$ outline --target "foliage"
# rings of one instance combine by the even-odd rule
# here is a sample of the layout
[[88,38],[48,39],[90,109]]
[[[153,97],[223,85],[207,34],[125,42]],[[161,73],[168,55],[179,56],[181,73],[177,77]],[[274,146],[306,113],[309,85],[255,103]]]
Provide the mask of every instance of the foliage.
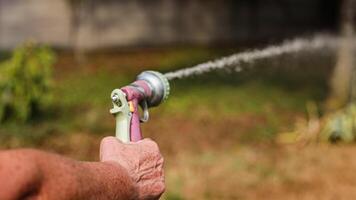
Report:
[[41,107],[49,104],[51,95],[50,95],[52,83],[52,70],[55,59],[55,55],[49,48],[35,45],[31,43],[27,43],[14,50],[12,57],[0,64],[0,120],[2,121],[11,119],[24,122],[36,116],[39,112]]
[[324,129],[322,133],[323,133],[324,138],[334,142],[340,141],[350,142],[354,142],[356,138],[356,105],[351,103],[351,104],[340,110],[327,116],[326,115],[325,122],[326,120]]

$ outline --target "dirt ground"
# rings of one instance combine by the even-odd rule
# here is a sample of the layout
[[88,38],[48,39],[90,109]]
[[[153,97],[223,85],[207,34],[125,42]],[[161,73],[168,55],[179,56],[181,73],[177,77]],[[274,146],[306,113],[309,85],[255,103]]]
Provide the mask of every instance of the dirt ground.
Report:
[[[319,147],[314,146],[302,149],[283,147],[277,150],[271,151],[266,150],[260,151],[256,150],[251,152],[235,152],[235,159],[246,159],[247,165],[246,169],[242,171],[229,169],[230,166],[223,167],[223,169],[218,169],[209,168],[204,174],[210,177],[205,184],[215,185],[216,189],[205,191],[211,199],[354,199],[356,194],[354,188],[356,183],[354,173],[355,167],[355,160],[353,155],[356,149],[353,147]],[[190,194],[199,194],[199,190],[191,188]],[[216,163],[221,163],[220,159],[232,159],[230,158],[219,158]],[[203,199],[208,196],[202,197],[196,199]],[[228,182],[230,187],[225,187]],[[226,185],[220,188],[219,185]],[[208,188],[214,188],[213,186]]]
[[[167,191],[162,199],[288,199],[292,200],[297,199],[313,200],[320,199],[356,199],[356,176],[355,172],[356,168],[356,147],[352,145],[311,144],[307,146],[293,145],[249,144],[251,145],[238,145],[226,148],[210,148],[197,150],[189,147],[184,147],[173,153],[163,145],[162,150],[166,158],[166,164],[165,169],[167,185]],[[52,138],[42,145],[44,149],[67,155],[73,158],[85,160],[98,160],[98,145],[101,137],[83,133],[76,133],[69,136],[58,136]]]

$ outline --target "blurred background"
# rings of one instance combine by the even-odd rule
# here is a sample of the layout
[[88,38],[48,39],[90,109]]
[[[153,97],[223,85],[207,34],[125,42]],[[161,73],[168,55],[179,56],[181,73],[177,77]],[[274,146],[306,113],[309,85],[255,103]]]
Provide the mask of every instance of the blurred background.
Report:
[[261,60],[249,65],[242,72],[218,71],[171,82],[171,94],[168,100],[157,108],[151,109],[151,120],[142,125],[144,135],[157,141],[166,160],[165,166],[167,190],[162,199],[172,200],[195,199],[356,199],[356,156],[355,136],[356,132],[356,68],[354,62],[354,20],[355,0],[155,0],[0,0],[0,149],[31,147],[58,153],[75,159],[97,161],[101,137],[114,135],[115,119],[108,111],[112,107],[110,96],[112,90],[130,83],[140,71],[150,69],[165,72],[187,67],[234,53],[279,43],[287,39],[312,36],[319,33],[328,33],[341,38],[339,48],[300,52]]

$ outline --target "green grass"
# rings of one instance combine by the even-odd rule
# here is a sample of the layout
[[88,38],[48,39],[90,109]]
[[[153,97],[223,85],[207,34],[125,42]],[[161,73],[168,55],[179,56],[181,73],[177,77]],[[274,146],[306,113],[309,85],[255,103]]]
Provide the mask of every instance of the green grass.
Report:
[[259,114],[267,112],[271,107],[276,106],[281,109],[290,109],[293,111],[299,111],[304,110],[305,102],[313,98],[311,91],[295,90],[293,95],[282,87],[277,87],[274,85],[268,84],[258,81],[251,81],[249,82],[235,85],[211,84],[202,85],[180,86],[173,87],[171,96],[165,105],[167,109],[173,112],[186,112],[192,109],[207,108],[213,113],[230,114],[254,113]]
[[82,74],[78,73],[70,74],[66,79],[62,81],[57,81],[55,89],[55,97],[56,95],[55,103],[67,107],[74,106],[87,105],[94,106],[98,105],[101,106],[107,104],[110,100],[110,94],[112,90],[121,86],[129,82],[128,78],[123,74],[118,73],[116,74],[110,74],[109,72],[101,71],[100,72],[88,74]]
[[[299,115],[305,113],[305,104],[309,101],[320,102],[325,94],[325,88],[320,85],[320,79],[316,85],[309,78],[295,82],[293,78],[276,73],[264,73],[269,66],[264,66],[262,72],[254,70],[241,73],[212,72],[206,75],[171,82],[171,94],[168,100],[157,109],[152,109],[152,116],[165,116],[169,118],[176,115],[196,123],[203,117],[218,121],[223,118],[240,119],[247,117],[258,118],[261,122],[255,124],[247,130],[248,134],[244,134],[241,141],[256,141],[273,138],[276,132],[284,128],[291,128],[290,119],[285,115]],[[94,70],[84,67],[63,72],[59,68],[55,71],[61,75],[55,81],[53,106],[46,115],[27,125],[15,126],[10,123],[3,125],[0,131],[4,133],[0,137],[21,137],[30,144],[39,144],[47,135],[58,134],[65,134],[75,132],[86,132],[100,135],[113,130],[114,122],[108,111],[111,107],[110,94],[112,90],[130,83],[134,79],[133,75],[141,72],[141,68],[127,70],[126,68],[120,68],[120,63],[112,64],[109,59],[108,63],[95,63],[99,66]],[[156,70],[167,71],[196,64],[200,62],[218,57],[224,54],[231,54],[229,51],[195,48],[197,49],[186,49],[170,50],[164,53],[158,53],[154,58],[146,59],[156,65]],[[102,67],[106,65],[118,65],[115,69]],[[130,57],[135,64],[135,53]],[[91,59],[95,62],[95,54]],[[300,76],[306,75],[302,71]],[[141,60],[143,55],[138,54]],[[292,76],[299,74],[294,72]],[[111,57],[116,55],[107,54]],[[259,63],[265,65],[269,63]],[[283,77],[279,81],[278,77]],[[127,60],[125,65],[129,64]]]

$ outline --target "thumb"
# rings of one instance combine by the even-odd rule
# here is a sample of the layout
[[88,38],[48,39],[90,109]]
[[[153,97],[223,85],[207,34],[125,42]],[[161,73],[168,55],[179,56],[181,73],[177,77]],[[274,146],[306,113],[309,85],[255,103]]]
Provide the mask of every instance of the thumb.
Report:
[[121,145],[123,145],[123,142],[116,138],[111,136],[107,137],[106,137],[101,140],[100,149],[100,161],[105,161],[112,160],[113,156],[115,156],[115,152],[117,152],[118,147]]

